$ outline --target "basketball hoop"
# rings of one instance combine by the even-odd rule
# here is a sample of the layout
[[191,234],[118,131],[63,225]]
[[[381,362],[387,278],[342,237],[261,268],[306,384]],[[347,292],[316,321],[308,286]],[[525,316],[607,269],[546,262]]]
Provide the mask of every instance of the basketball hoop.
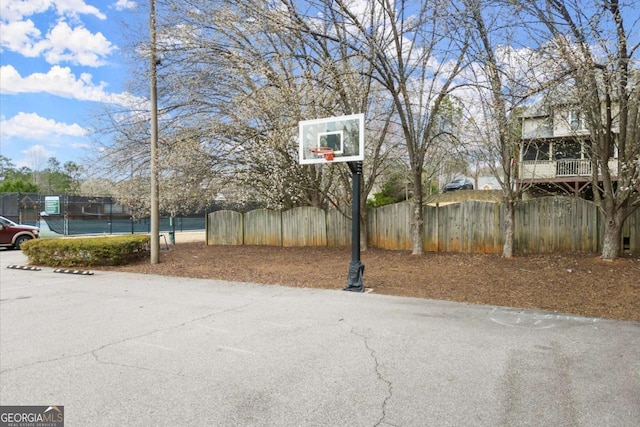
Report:
[[329,147],[323,146],[319,146],[317,147],[311,147],[310,146],[309,151],[316,155],[320,156],[324,156],[325,160],[329,161],[333,161],[334,159],[334,149]]

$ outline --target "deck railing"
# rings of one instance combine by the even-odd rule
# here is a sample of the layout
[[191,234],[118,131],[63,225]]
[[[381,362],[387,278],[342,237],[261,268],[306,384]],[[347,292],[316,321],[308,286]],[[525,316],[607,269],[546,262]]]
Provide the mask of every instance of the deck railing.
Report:
[[556,176],[560,177],[573,176],[590,176],[592,173],[592,163],[590,160],[573,159],[569,160],[556,160]]

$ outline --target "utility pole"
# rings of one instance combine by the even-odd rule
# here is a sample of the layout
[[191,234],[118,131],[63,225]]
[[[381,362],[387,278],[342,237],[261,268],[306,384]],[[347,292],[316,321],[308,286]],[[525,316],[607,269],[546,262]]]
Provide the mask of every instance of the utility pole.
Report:
[[151,161],[151,175],[150,179],[151,185],[150,229],[151,245],[150,263],[155,264],[159,263],[159,200],[158,169],[157,162],[158,140],[157,93],[157,76],[156,69],[157,65],[156,52],[156,31],[155,0],[150,0],[150,101],[151,115],[150,119]]

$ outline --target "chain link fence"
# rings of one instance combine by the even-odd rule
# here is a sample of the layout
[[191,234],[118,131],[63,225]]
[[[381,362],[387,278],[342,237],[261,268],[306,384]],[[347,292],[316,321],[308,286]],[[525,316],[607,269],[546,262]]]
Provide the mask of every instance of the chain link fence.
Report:
[[[65,194],[53,195],[46,195],[34,193],[0,193],[0,215],[19,223],[39,226],[42,230],[61,235],[112,234],[123,234],[146,233],[150,232],[150,218],[133,219],[127,207],[116,203],[113,197],[78,196]],[[168,217],[160,217],[160,231],[185,231],[204,230],[206,212],[195,212],[190,215],[172,218]]]

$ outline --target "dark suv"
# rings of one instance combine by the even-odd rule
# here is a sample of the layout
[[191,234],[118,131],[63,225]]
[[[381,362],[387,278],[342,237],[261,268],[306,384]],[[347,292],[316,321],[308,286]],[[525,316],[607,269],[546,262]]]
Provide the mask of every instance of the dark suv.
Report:
[[457,178],[450,182],[445,185],[442,192],[448,192],[452,191],[470,189],[474,189],[473,183],[470,179],[466,178]]
[[25,241],[39,237],[39,228],[33,226],[18,224],[4,217],[0,216],[0,247],[6,247],[20,249],[20,247]]

